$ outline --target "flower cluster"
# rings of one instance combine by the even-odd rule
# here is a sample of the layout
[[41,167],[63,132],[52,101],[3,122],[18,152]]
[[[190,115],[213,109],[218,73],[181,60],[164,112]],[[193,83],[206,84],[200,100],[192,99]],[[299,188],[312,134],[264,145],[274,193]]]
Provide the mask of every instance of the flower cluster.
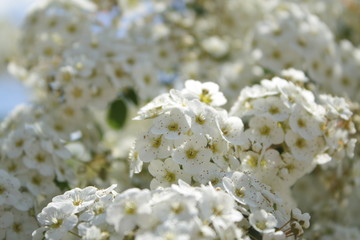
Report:
[[191,178],[198,183],[207,184],[210,180],[215,187],[219,184],[222,177],[229,169],[236,169],[239,164],[238,160],[227,153],[232,150],[231,145],[240,144],[246,141],[242,139],[243,123],[239,117],[229,117],[226,111],[218,108],[227,102],[216,84],[209,82],[203,83],[193,80],[188,80],[185,84],[185,88],[181,91],[171,90],[169,94],[162,94],[140,110],[139,115],[134,119],[152,119],[153,123],[149,130],[137,139],[132,155],[133,167],[134,171],[139,172],[142,162],[150,162],[149,169],[150,174],[154,177],[151,183],[153,189],[159,186],[168,186],[180,179],[191,184]]
[[317,164],[323,164],[329,161],[334,157],[339,159],[345,156],[353,157],[355,139],[351,139],[349,135],[355,131],[350,118],[352,114],[349,107],[343,99],[321,94],[318,104],[313,93],[281,78],[274,78],[270,80],[264,80],[258,85],[244,89],[229,114],[219,107],[225,100],[215,84],[197,82],[193,80],[186,81],[183,91],[171,90],[169,94],[161,95],[142,109],[136,119],[152,119],[153,123],[148,132],[137,139],[133,152],[132,157],[134,171],[138,171],[142,162],[149,162],[149,173],[155,177],[150,184],[152,188],[159,186],[168,186],[180,179],[190,183],[191,179],[196,182],[204,184],[211,181],[215,187],[227,171],[233,171],[239,169],[250,172],[266,183],[277,189],[281,189],[285,186],[289,187],[301,177],[312,171]]
[[[277,189],[293,185],[299,178],[312,171],[317,164],[324,164],[330,161],[335,162],[341,160],[344,156],[353,157],[356,140],[350,136],[355,132],[354,126],[351,120],[352,112],[344,99],[320,94],[319,99],[315,99],[315,95],[309,91],[283,79],[275,77],[271,80],[263,80],[260,85],[246,88],[241,92],[237,101],[231,109],[230,114],[241,117],[248,128],[244,131],[251,143],[251,147],[243,150],[240,154],[242,161],[241,168],[245,171],[250,171],[266,183]],[[293,78],[297,78],[297,74],[292,74]]]
[[[114,199],[117,193],[114,189],[117,185],[113,185],[108,188],[100,190],[90,186],[83,189],[76,188],[66,192],[53,198],[51,202],[38,214],[37,218],[40,224],[40,228],[33,232],[33,239],[51,239],[55,240],[62,239],[69,239],[73,235],[83,239],[107,239],[110,235],[109,231],[113,232],[111,228],[106,223],[106,214],[105,212],[114,201]],[[108,231],[104,226],[104,225],[109,227]],[[112,235],[113,239],[115,239],[116,235]]]
[[274,215],[262,209],[255,211],[249,215],[245,209],[238,209],[236,202],[240,198],[229,194],[221,189],[210,186],[193,187],[180,180],[179,183],[166,188],[159,188],[152,191],[133,188],[120,193],[114,191],[114,185],[102,191],[94,187],[89,187],[82,189],[77,188],[73,189],[53,198],[52,202],[47,205],[37,217],[42,226],[33,233],[34,239],[64,239],[72,235],[87,239],[126,239],[130,237],[134,239],[239,239],[249,240],[252,235],[250,228],[264,234],[264,239],[283,239],[287,236],[301,236],[303,228],[309,227],[309,214],[303,214],[297,209],[292,210],[289,219],[281,228],[276,228],[279,224]]
[[70,153],[64,146],[64,144],[58,136],[47,129],[43,128],[39,125],[25,125],[11,130],[5,138],[1,138],[0,171],[0,203],[1,215],[0,236],[6,236],[6,239],[23,239],[28,237],[37,225],[35,219],[30,215],[34,210],[39,208],[51,197],[61,192],[59,186],[55,184],[72,180],[72,174],[65,161],[70,158]]
[[19,35],[12,27],[6,28],[0,18],[1,31],[5,33],[0,45],[0,74],[5,69],[31,87],[33,95],[30,104],[18,106],[0,124],[0,239],[29,239],[32,231],[34,239],[237,239],[253,240],[316,239],[359,239],[360,225],[358,204],[360,180],[359,148],[355,145],[360,138],[360,108],[358,104],[360,53],[358,16],[360,5],[354,0],[341,1],[335,0],[302,1],[296,0],[206,1],[198,0],[38,0],[29,10]]

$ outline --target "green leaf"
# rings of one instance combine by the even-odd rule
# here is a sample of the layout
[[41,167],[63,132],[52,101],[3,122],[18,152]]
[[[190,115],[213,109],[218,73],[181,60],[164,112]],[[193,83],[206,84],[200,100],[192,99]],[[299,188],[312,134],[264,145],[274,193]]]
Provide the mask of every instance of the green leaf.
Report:
[[107,122],[111,128],[112,127],[114,129],[121,129],[125,124],[127,117],[127,107],[125,102],[122,98],[118,98],[111,103],[107,113]]
[[124,97],[128,100],[129,100],[136,105],[138,105],[139,104],[138,99],[138,97],[134,89],[130,88],[128,88],[123,91],[123,93]]
[[62,191],[66,191],[70,189],[70,187],[67,181],[63,182],[61,182],[56,179],[54,181],[57,187],[60,187],[58,188]]

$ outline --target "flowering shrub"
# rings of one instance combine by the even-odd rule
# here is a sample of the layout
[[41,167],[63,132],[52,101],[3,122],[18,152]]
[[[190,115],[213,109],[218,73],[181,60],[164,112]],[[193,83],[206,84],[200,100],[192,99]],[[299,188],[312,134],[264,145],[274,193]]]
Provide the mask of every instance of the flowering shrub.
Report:
[[291,0],[215,1],[187,0],[174,1],[156,0],[37,0],[29,11],[19,34],[12,34],[18,40],[3,44],[0,71],[6,70],[24,83],[33,93],[31,102],[16,107],[0,124],[0,239],[98,239],[234,239],[257,240],[314,239],[360,239],[360,224],[358,202],[360,194],[360,175],[359,150],[356,145],[360,131],[359,82],[360,59],[358,17],[360,4],[355,1],[320,0],[315,2]]

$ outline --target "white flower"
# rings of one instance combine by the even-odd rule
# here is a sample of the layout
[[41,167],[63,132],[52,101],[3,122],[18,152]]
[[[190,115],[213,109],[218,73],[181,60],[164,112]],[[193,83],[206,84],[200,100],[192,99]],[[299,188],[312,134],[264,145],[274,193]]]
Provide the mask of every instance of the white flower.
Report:
[[261,232],[265,232],[271,230],[272,230],[276,227],[277,223],[277,221],[275,217],[270,213],[266,212],[265,210],[261,209],[262,210],[258,210],[251,213],[249,217],[249,221],[252,227],[254,227],[257,231]]
[[175,149],[172,155],[173,160],[178,163],[182,165],[186,171],[191,174],[196,174],[202,167],[202,166],[210,161],[212,154],[210,149],[206,148],[207,144],[207,140],[204,136],[200,135],[193,135],[183,144]]
[[311,216],[307,213],[302,213],[300,209],[296,208],[291,210],[291,217],[297,221],[298,221],[301,226],[305,229],[309,228],[310,224],[310,220]]
[[73,213],[77,213],[94,203],[94,202],[97,198],[95,194],[97,190],[97,188],[90,186],[83,189],[77,188],[75,188],[66,192],[62,195],[57,196],[52,199],[52,202],[55,203],[69,202],[72,203],[75,208]]
[[267,149],[264,154],[264,155],[261,160],[259,155],[258,153],[251,151],[245,151],[240,154],[242,169],[248,171],[250,171],[259,170],[259,174],[262,176],[268,175],[268,174],[272,175],[274,174],[273,170],[277,171],[277,169],[281,162],[281,158],[279,152],[273,149]]
[[279,168],[279,171],[278,176],[280,176],[288,186],[290,186],[294,184],[296,180],[303,176],[307,173],[311,172],[315,167],[317,163],[316,159],[305,159],[301,161],[297,160],[293,155],[287,152],[281,154],[281,155],[283,162]]
[[54,174],[54,167],[53,158],[50,154],[46,152],[35,143],[33,142],[26,147],[26,156],[23,157],[23,161],[26,166],[31,169],[37,169],[41,175],[48,176],[53,176]]
[[216,36],[213,36],[205,39],[201,42],[201,46],[209,53],[215,57],[220,58],[222,57],[228,52],[229,48],[229,44],[225,41]]
[[139,159],[144,162],[149,162],[155,159],[163,159],[170,156],[171,155],[170,148],[171,142],[167,139],[166,139],[164,135],[158,135],[148,132],[143,135],[136,140],[135,147],[135,151],[137,152],[138,156]]
[[321,125],[323,122],[322,116],[316,112],[314,112],[311,114],[307,111],[300,105],[296,104],[293,110],[289,119],[289,123],[292,130],[300,135],[305,139],[309,140],[321,135],[323,133],[321,129]]
[[289,117],[290,113],[290,110],[283,102],[279,97],[270,96],[266,98],[260,98],[253,100],[252,105],[253,103],[253,114],[259,116],[263,116],[271,119],[275,121],[279,121],[281,122],[285,120]]
[[139,111],[137,115],[133,120],[141,120],[154,118],[164,113],[165,110],[167,110],[166,105],[168,105],[171,101],[170,96],[167,92],[156,97],[149,103],[142,107]]
[[155,177],[151,182],[150,184],[150,188],[153,189],[157,188],[158,186],[167,187],[174,183],[178,182],[178,179],[181,179],[186,182],[190,183],[191,181],[191,177],[182,170],[179,165],[170,158],[168,158],[163,162],[159,160],[153,160],[150,164],[148,168],[148,172],[149,171],[151,175]]
[[113,201],[114,197],[110,194],[101,197],[98,199],[84,211],[80,213],[79,220],[79,221],[83,221],[87,222],[91,224],[98,225],[102,224],[106,222],[106,209]]
[[280,74],[283,78],[284,78],[291,81],[296,83],[297,82],[304,83],[309,81],[308,77],[306,76],[304,72],[293,68],[288,68],[290,69],[282,70]]
[[344,98],[334,97],[324,94],[320,94],[319,98],[322,104],[324,104],[327,111],[327,115],[331,118],[337,118],[339,115],[342,119],[346,120],[349,120],[352,115],[349,104],[345,100]]
[[[314,108],[318,107],[315,102],[315,98],[314,94],[310,91],[304,89],[294,85],[293,83],[277,77],[276,77],[269,81],[262,81],[261,84],[264,85],[265,83],[270,84],[271,82],[272,87],[275,87],[280,93],[280,97],[283,101],[284,104],[290,108],[292,108],[296,104],[301,104],[301,106],[305,108],[307,111],[312,112]],[[324,113],[319,110],[319,114],[323,114]]]
[[185,88],[183,92],[186,97],[190,99],[198,99],[202,102],[209,105],[214,106],[220,106],[224,105],[227,101],[223,94],[224,93],[219,92],[219,87],[216,83],[210,82],[201,83],[201,82],[193,80],[187,80],[185,83]]
[[249,124],[249,129],[245,131],[247,135],[252,141],[263,144],[263,147],[267,147],[273,144],[279,144],[283,142],[284,138],[284,133],[281,127],[282,126],[279,126],[277,122],[270,119],[266,117],[256,117],[258,116],[251,118]]
[[42,139],[40,142],[42,149],[43,149],[49,153],[54,155],[58,158],[66,160],[70,158],[71,156],[71,154],[67,148],[65,148],[64,143],[62,143],[58,137],[53,135],[54,136],[51,136],[47,139]]
[[32,231],[38,227],[36,220],[34,217],[29,215],[28,212],[18,211],[13,210],[14,214],[13,222],[12,222],[11,226],[8,227],[6,233],[6,239],[26,239],[31,235]]
[[243,219],[243,215],[235,209],[235,203],[232,197],[223,191],[217,191],[212,186],[205,187],[204,185],[201,189],[202,196],[200,200],[199,206],[200,214],[201,219],[211,221],[214,225],[216,229],[217,227],[224,228],[228,228],[232,223],[241,221]]
[[20,181],[16,178],[10,175],[5,171],[1,169],[0,170],[0,206],[5,204],[6,205],[11,205],[16,207],[21,197],[21,193],[19,191],[20,185]]
[[225,111],[224,111],[219,114],[217,119],[216,120],[217,126],[220,132],[222,137],[227,141],[235,145],[242,145],[246,144],[248,140],[247,139],[243,131],[244,126],[242,121],[239,117],[233,116],[228,116],[227,112]]
[[21,156],[22,155],[25,148],[25,145],[29,142],[33,140],[33,130],[30,129],[20,128],[10,133],[8,137],[6,139],[4,146],[4,150],[8,157],[11,158],[17,158]]
[[66,97],[67,103],[67,104],[72,105],[78,107],[82,107],[84,106],[88,103],[91,98],[91,96],[89,84],[87,81],[77,79],[76,82],[72,82],[71,84],[67,84],[64,89],[65,99]]
[[224,177],[223,180],[223,184],[226,191],[231,195],[232,195],[235,200],[244,205],[247,205],[251,207],[255,207],[258,205],[257,200],[257,189],[256,189],[252,186],[251,179],[249,176],[241,172],[234,172],[231,177],[232,178]]
[[190,196],[184,196],[180,194],[174,194],[169,192],[159,201],[155,202],[152,208],[152,214],[162,221],[164,222],[170,219],[175,219],[181,221],[189,221],[198,215],[197,203],[196,199]]
[[216,164],[210,162],[206,164],[195,174],[194,179],[200,183],[206,185],[210,184],[208,183],[210,182],[212,186],[216,187],[220,187],[222,183],[222,179],[225,175],[226,174],[224,170],[218,167]]
[[193,222],[191,221],[187,221],[167,220],[158,226],[153,230],[149,231],[141,232],[137,234],[136,239],[143,240],[149,240],[147,239],[156,240],[162,240],[166,239],[177,240],[191,240],[190,235],[192,231],[193,227]]
[[309,140],[304,139],[303,137],[296,133],[290,130],[286,133],[285,137],[285,141],[286,143],[290,148],[292,154],[296,159],[301,161],[305,160],[310,161],[314,158],[314,156],[320,153],[324,150],[324,143],[323,139],[319,137]]
[[76,225],[78,221],[77,217],[74,213],[75,208],[72,203],[66,202],[62,202],[60,203],[51,203],[46,207],[42,211],[42,212],[38,214],[37,218],[40,224],[45,227],[45,238],[55,240],[61,239],[67,232],[73,229]]
[[20,175],[19,177],[21,181],[25,183],[27,188],[34,196],[42,194],[51,194],[55,192],[56,192],[57,188],[54,182],[53,181],[53,177],[45,176],[44,176],[40,174],[35,170],[30,170],[28,169],[25,174]]
[[190,239],[196,239],[203,240],[216,239],[216,234],[214,230],[204,222],[200,220],[197,216],[195,219],[194,217],[194,224],[193,229],[191,235],[192,238]]
[[117,195],[113,203],[106,210],[106,221],[111,224],[115,227],[116,232],[123,234],[126,234],[130,231],[134,229],[137,225],[146,224],[147,222],[147,215],[150,214],[151,210],[149,203],[151,196],[149,190],[130,189]]
[[212,152],[212,160],[218,165],[222,168],[225,169],[230,165],[231,165],[230,160],[231,156],[225,156],[228,150],[228,145],[227,141],[224,140],[221,135],[217,134],[216,135],[214,134],[210,139],[207,146]]
[[90,225],[86,223],[80,223],[78,227],[79,231],[79,235],[82,236],[82,239],[89,240],[99,240],[104,239],[102,238],[106,236],[103,236],[101,231],[102,230],[93,225]]
[[187,113],[188,113],[191,118],[191,131],[198,134],[203,134],[207,133],[209,134],[215,130],[214,128],[216,116],[216,112],[212,108],[196,99],[189,102],[188,107],[189,109]]
[[190,128],[190,121],[189,116],[185,115],[183,111],[177,108],[174,108],[167,112],[154,119],[154,122],[152,127],[151,128],[151,133],[159,135],[163,134],[165,138],[170,140],[177,139],[183,136],[183,134],[187,132]]

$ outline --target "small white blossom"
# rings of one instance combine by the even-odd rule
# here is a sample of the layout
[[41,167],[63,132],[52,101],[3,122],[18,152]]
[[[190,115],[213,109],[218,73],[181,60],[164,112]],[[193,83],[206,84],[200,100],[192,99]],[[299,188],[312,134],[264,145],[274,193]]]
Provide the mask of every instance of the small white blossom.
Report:
[[189,116],[185,115],[183,111],[177,108],[174,108],[170,110],[170,111],[163,114],[155,119],[154,118],[154,123],[151,129],[151,133],[159,135],[163,134],[166,139],[172,140],[177,139],[183,136],[190,128],[190,121]]
[[249,217],[249,221],[253,228],[254,227],[257,231],[261,232],[265,232],[271,230],[272,230],[276,227],[277,223],[277,221],[275,217],[270,213],[266,212],[266,211],[262,209],[251,213]]
[[174,162],[170,157],[163,162],[159,160],[153,160],[150,164],[148,168],[149,171],[151,175],[155,177],[151,182],[150,185],[151,189],[155,189],[159,186],[166,187],[170,186],[175,183],[180,179],[181,179],[186,182],[190,183],[190,176],[184,172],[176,162]]
[[201,82],[193,80],[187,80],[185,83],[185,88],[183,92],[186,97],[190,99],[198,99],[202,102],[209,105],[214,106],[220,106],[224,105],[227,101],[223,94],[219,91],[219,87],[216,83],[210,82],[201,83]]
[[[42,211],[37,217],[40,224],[45,227],[45,239],[51,239],[55,240],[62,239],[66,233],[74,228],[78,221],[77,217],[74,213],[75,208],[72,203],[66,202],[59,203],[51,203],[46,207]],[[39,230],[42,231],[41,227]]]
[[193,135],[183,144],[174,150],[172,157],[174,161],[184,166],[187,172],[194,174],[198,172],[202,167],[206,163],[210,162],[211,156],[212,154],[210,149],[206,148],[207,144],[207,138],[201,135]]

